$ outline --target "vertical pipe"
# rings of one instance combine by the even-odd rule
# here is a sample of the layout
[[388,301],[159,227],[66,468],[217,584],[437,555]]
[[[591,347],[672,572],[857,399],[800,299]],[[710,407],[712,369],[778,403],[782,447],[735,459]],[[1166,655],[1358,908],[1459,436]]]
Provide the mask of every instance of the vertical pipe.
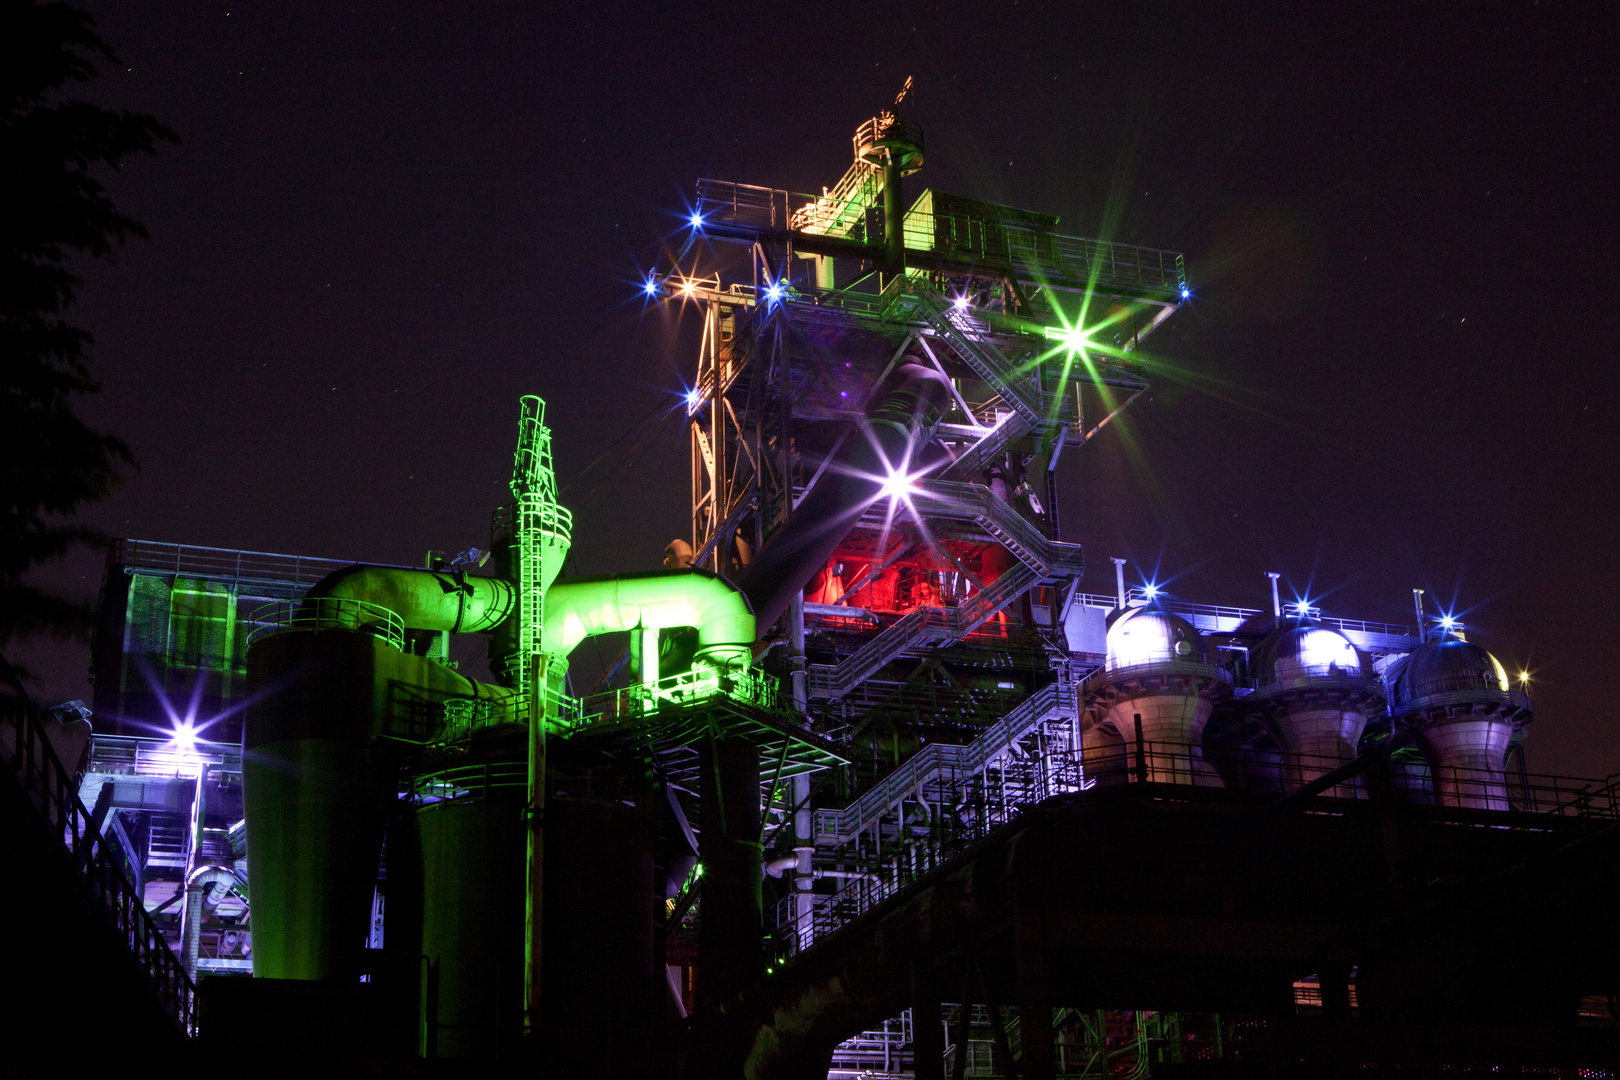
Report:
[[1274,617],[1280,617],[1281,610],[1278,581],[1280,574],[1277,572],[1267,572],[1266,576],[1270,579],[1273,613]]
[[1413,595],[1417,624],[1417,636],[1420,644],[1426,640],[1426,630],[1424,624],[1425,619],[1423,605],[1424,589],[1413,588]]
[[638,671],[642,685],[652,685],[660,679],[658,629],[654,628],[641,627],[634,631],[640,642],[640,666]]
[[788,612],[791,684],[795,710],[803,717],[807,708],[808,698],[807,675],[805,655],[804,605],[803,590],[796,590],[791,598]]
[[547,748],[545,726],[549,657],[537,653],[531,663],[527,707],[528,717],[526,834],[525,975],[524,1032],[531,1037],[539,1026],[538,1012],[541,992],[541,978],[544,859],[544,825]]
[[904,272],[905,256],[903,229],[903,216],[901,192],[900,159],[894,148],[888,147],[883,167],[886,273],[898,276]]
[[206,763],[198,766],[190,818],[187,855],[181,886],[183,890],[181,918],[182,935],[181,954],[186,973],[195,983],[196,975],[196,962],[200,952],[200,938],[204,889],[200,891],[191,888],[190,879],[201,864],[202,841],[206,818],[206,784],[210,769]]
[[808,774],[800,774],[791,778],[792,799],[795,807],[794,824],[795,845],[793,850],[798,860],[795,866],[795,919],[798,936],[797,946],[802,949],[808,946],[813,935],[810,923],[814,905],[814,881],[812,860],[814,848],[812,811],[809,806],[810,780]]
[[182,886],[185,891],[182,916],[183,922],[183,940],[182,951],[183,965],[187,975],[195,985],[200,948],[200,938],[204,909],[204,898],[210,889],[210,885],[193,885],[187,882]]
[[1115,565],[1116,575],[1117,605],[1122,611],[1126,605],[1126,591],[1124,574],[1125,558],[1111,557],[1111,562]]
[[1136,778],[1138,782],[1145,782],[1148,778],[1148,767],[1145,755],[1145,744],[1142,718],[1140,713],[1133,714],[1136,755]]

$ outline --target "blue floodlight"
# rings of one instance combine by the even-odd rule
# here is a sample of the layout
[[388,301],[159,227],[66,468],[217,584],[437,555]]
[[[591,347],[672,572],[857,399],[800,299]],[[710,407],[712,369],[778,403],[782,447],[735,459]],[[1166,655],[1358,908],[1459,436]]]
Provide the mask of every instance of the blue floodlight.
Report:
[[780,282],[773,282],[767,287],[765,295],[768,300],[773,303],[779,302],[783,298],[784,292],[784,288]]
[[1154,599],[1158,594],[1158,587],[1152,583],[1146,583],[1143,588],[1143,594],[1148,599]]
[[700,211],[695,211],[690,215],[689,222],[692,228],[696,230],[701,230],[704,224],[704,219]]
[[649,276],[644,285],[644,291],[647,296],[655,296],[658,292],[658,282],[656,278]]
[[1190,298],[1190,289],[1186,287],[1182,287],[1180,291],[1180,295],[1182,299]]
[[171,738],[172,745],[183,755],[188,755],[194,752],[197,741],[197,732],[193,725],[190,721],[182,721],[173,727]]

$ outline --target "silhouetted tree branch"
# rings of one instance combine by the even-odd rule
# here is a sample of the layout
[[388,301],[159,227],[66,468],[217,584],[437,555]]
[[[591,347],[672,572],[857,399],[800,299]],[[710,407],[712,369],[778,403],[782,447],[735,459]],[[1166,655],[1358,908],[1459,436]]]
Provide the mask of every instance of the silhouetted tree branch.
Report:
[[86,361],[91,336],[65,319],[82,283],[66,265],[76,253],[107,258],[131,236],[146,237],[145,228],[119,211],[95,174],[178,138],[151,115],[106,110],[61,96],[64,86],[94,78],[97,58],[116,64],[116,56],[96,33],[90,15],[65,4],[0,0],[0,648],[14,637],[47,634],[60,638],[86,635],[93,616],[88,608],[23,583],[30,569],[61,556],[76,544],[103,542],[105,537],[70,520],[84,504],[105,497],[118,484],[121,467],[134,464],[130,449],[115,436],[92,429],[74,411],[75,398],[99,390]]

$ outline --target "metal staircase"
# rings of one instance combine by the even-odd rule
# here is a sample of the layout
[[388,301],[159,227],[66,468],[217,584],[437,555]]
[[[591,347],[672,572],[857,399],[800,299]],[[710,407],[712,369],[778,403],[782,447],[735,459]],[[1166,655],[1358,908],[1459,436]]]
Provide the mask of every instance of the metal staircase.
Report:
[[958,607],[919,607],[886,628],[837,665],[811,665],[809,669],[809,693],[812,698],[840,698],[874,675],[887,663],[913,649],[952,643],[966,637],[1039,580],[1038,575],[1027,565],[1019,562],[1003,574],[992,586],[975,594]]
[[943,775],[965,778],[981,774],[1042,725],[1058,718],[1076,716],[1077,700],[1072,687],[1054,683],[1039,690],[967,746],[930,743],[844,809],[817,811],[814,815],[816,837],[843,842],[872,827],[874,823],[892,815],[899,802]]
[[977,325],[972,316],[959,310],[922,278],[900,277],[884,292],[883,318],[890,321],[912,323],[920,321],[998,395],[1009,411],[950,466],[945,475],[955,478],[974,478],[1006,447],[1041,423],[1039,388],[1019,373],[1020,363],[1008,357]]
[[914,501],[920,504],[920,512],[931,519],[970,521],[994,538],[1037,574],[1037,583],[1084,574],[1083,549],[1079,546],[1049,539],[1038,527],[985,487],[973,484],[934,480],[917,482]]
[[960,641],[1033,586],[1083,574],[1083,552],[1079,546],[1050,540],[1031,522],[983,486],[945,481],[927,481],[918,483],[915,501],[920,514],[931,519],[968,522],[1003,546],[1019,560],[987,588],[971,596],[956,607],[918,607],[882,631],[836,665],[811,665],[808,692],[815,698],[841,698],[894,659],[913,649]]
[[164,821],[156,818],[150,827],[147,857],[144,864],[151,868],[185,868],[188,862],[188,830],[182,819],[175,815]]

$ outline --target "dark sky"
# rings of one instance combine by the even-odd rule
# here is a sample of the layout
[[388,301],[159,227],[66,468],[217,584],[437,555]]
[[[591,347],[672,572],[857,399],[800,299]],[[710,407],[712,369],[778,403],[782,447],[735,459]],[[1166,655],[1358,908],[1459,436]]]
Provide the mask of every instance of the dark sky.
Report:
[[[1620,770],[1620,713],[1611,706],[1620,458],[1615,439],[1616,54],[1609,4],[1414,5],[1232,14],[1252,5],[900,4],[562,6],[92,3],[122,62],[88,91],[99,102],[154,112],[184,139],[115,179],[115,197],[152,232],[112,265],[88,265],[80,317],[106,389],[87,411],[135,446],[142,470],[88,518],[116,535],[341,558],[419,563],[425,549],[482,546],[509,473],[517,395],[546,397],[581,573],[655,567],[667,539],[688,533],[686,443],[675,419],[644,424],[694,366],[693,329],[643,311],[629,282],[657,256],[698,176],[817,191],[847,167],[851,134],[912,76],[929,158],[906,197],[927,186],[1062,215],[1065,230],[1187,252],[1197,297],[1152,340],[1157,386],[1112,431],[1063,461],[1065,536],[1087,546],[1090,591],[1108,591],[1114,553],[1187,598],[1260,607],[1268,568],[1337,615],[1408,622],[1414,585],[1455,610],[1510,667],[1535,671],[1531,768],[1591,776]],[[84,696],[77,653],[56,654],[46,696]],[[100,566],[82,560],[54,576],[93,595]]]

